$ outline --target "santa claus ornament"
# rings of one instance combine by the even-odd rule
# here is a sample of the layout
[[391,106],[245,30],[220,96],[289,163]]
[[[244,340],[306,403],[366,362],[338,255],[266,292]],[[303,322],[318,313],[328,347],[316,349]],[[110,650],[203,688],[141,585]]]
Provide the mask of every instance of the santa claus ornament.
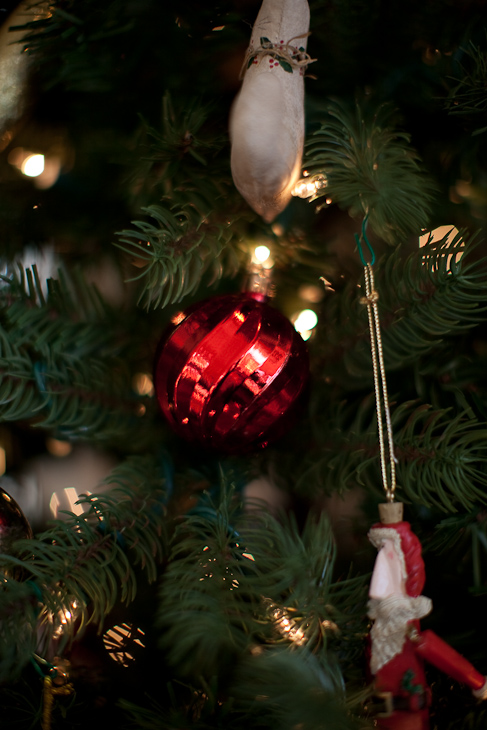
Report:
[[[395,502],[395,461],[377,305],[378,294],[374,287],[372,264],[364,264],[366,295],[362,301],[368,308],[383,485],[387,501],[379,506],[380,521],[371,528],[368,537],[378,551],[370,585],[368,617],[373,621],[369,638],[369,668],[375,691],[367,709],[373,715],[376,727],[385,730],[428,730],[431,693],[426,681],[424,666],[425,661],[430,663],[454,679],[467,685],[478,700],[487,699],[487,679],[464,658],[431,630],[421,631],[420,620],[432,611],[432,600],[422,595],[425,579],[424,563],[421,556],[421,544],[408,522],[403,521],[403,504]],[[388,449],[385,445],[384,431],[387,435]],[[389,457],[389,466],[386,459],[387,449]]]
[[264,0],[255,23],[243,68],[243,84],[232,108],[230,119],[231,155],[231,169],[235,186],[251,207],[267,222],[271,222],[288,204],[293,189],[300,175],[304,138],[304,74],[306,66],[312,62],[306,51],[309,22],[309,8],[307,0]]
[[304,341],[289,321],[279,312],[268,304],[265,297],[257,293],[238,293],[209,299],[176,316],[173,325],[160,342],[155,362],[154,385],[160,408],[175,432],[186,439],[225,453],[243,453],[262,448],[280,436],[291,424],[306,387],[309,371],[308,355]]

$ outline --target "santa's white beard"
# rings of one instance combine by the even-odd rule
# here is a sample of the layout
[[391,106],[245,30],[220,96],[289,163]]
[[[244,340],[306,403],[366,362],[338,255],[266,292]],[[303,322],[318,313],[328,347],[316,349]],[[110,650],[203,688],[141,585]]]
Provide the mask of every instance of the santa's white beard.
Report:
[[413,597],[407,596],[391,596],[384,599],[370,599],[368,609],[368,616],[375,621],[370,631],[371,639],[371,660],[370,664],[371,672],[375,675],[381,668],[402,651],[407,635],[409,622],[426,616],[432,609],[432,600],[424,596]]

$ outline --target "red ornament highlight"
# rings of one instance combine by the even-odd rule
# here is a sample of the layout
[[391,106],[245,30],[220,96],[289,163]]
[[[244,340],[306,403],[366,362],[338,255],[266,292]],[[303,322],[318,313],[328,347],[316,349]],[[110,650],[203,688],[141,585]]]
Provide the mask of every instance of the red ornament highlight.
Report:
[[211,298],[190,308],[177,318],[177,323],[165,336],[159,346],[155,361],[154,384],[158,401],[164,415],[176,433],[185,438],[228,453],[241,453],[263,447],[283,434],[291,425],[295,411],[307,384],[309,373],[309,361],[305,343],[288,320],[259,297],[255,298],[249,294],[237,294]]

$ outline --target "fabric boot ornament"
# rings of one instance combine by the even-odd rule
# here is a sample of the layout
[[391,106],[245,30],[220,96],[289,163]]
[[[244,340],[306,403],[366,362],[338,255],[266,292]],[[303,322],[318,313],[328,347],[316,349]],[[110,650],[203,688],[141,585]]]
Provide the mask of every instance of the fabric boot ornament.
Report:
[[243,75],[242,87],[233,105],[230,116],[231,168],[235,185],[248,204],[267,222],[271,222],[288,204],[293,189],[300,176],[304,137],[304,75],[306,66],[312,61],[306,52],[309,23],[309,8],[307,0],[263,0],[253,31],[242,71]]

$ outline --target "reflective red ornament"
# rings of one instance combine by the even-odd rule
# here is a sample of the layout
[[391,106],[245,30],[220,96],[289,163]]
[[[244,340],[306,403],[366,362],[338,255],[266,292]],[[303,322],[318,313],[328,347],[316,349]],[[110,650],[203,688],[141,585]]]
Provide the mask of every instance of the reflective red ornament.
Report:
[[156,356],[154,376],[155,391],[162,411],[176,433],[185,438],[228,453],[241,453],[263,447],[283,434],[292,423],[294,413],[306,388],[309,372],[309,363],[306,345],[289,321],[278,311],[267,304],[262,296],[241,293],[211,298],[196,305],[176,317],[174,326],[162,340]]
[[10,552],[10,546],[17,540],[33,537],[32,529],[16,501],[5,491],[0,488],[0,551],[7,554]]
[[[4,490],[0,487],[0,552],[6,554],[10,554],[14,542],[21,539],[30,539],[34,536],[31,527],[16,501]],[[23,579],[23,572],[22,568],[17,568],[10,573],[6,571],[3,573],[8,577],[12,577],[18,580]]]

